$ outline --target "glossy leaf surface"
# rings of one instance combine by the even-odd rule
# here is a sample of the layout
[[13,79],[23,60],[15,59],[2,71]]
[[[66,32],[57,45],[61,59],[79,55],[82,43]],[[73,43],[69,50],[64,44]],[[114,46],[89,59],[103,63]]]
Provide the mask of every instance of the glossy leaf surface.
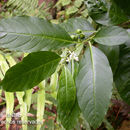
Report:
[[26,52],[43,51],[48,50],[52,50],[67,46],[73,43],[73,41],[65,30],[58,25],[50,23],[49,21],[42,19],[41,19],[34,17],[30,17],[25,16],[21,17],[15,17],[7,19],[4,19],[0,21],[0,47],[5,48],[7,48],[11,50]]
[[38,84],[43,80],[48,77],[53,73],[54,73],[57,66],[60,60],[60,57],[56,54],[52,52],[42,51],[44,52],[35,52],[30,54],[26,57],[23,60],[23,61],[10,68],[6,73],[5,77],[2,82],[1,84],[4,90],[9,91],[23,91],[31,88]]
[[114,75],[118,66],[119,60],[119,46],[106,46],[99,44],[98,48],[103,51],[105,55],[106,55],[108,59],[113,72]]
[[62,125],[68,130],[73,128],[76,122],[77,118],[79,114],[79,110],[76,98],[76,89],[74,81],[72,76],[69,70],[67,69],[69,68],[64,67],[61,74],[59,82],[59,88],[57,97],[58,103],[58,116],[60,120]]
[[119,45],[125,43],[128,39],[128,32],[124,29],[120,27],[116,26],[110,26],[106,27],[100,28],[102,29],[98,32],[97,33],[94,38],[94,39],[97,43],[110,46],[115,45]]
[[112,72],[108,62],[107,58],[99,49],[95,47],[90,45],[90,47],[86,50],[84,55],[81,60],[79,66],[79,72],[76,81],[77,93],[78,103],[83,115],[89,124],[94,128],[98,128],[102,122],[107,111],[109,103],[111,97],[111,93],[113,80]]
[[110,22],[115,25],[117,25],[127,21],[128,19],[128,18],[125,14],[123,10],[118,6],[117,7],[116,3],[113,2],[110,8],[109,12]]
[[75,34],[77,29],[78,29],[82,30],[86,37],[87,36],[88,36],[92,34],[95,30],[89,22],[84,18],[72,18],[67,21],[61,24],[61,27],[65,29],[69,34]]

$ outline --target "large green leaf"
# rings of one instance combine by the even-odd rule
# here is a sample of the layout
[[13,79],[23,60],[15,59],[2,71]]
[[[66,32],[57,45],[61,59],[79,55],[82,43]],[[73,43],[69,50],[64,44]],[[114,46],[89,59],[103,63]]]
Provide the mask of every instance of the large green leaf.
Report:
[[41,52],[35,52],[30,54],[26,57],[24,58],[22,62],[19,63],[12,67],[6,72],[5,77],[2,82],[1,85],[2,86],[4,90],[9,91],[23,91],[31,88],[37,85],[43,80],[51,75],[55,70],[60,60],[60,57],[56,54],[54,52],[50,52],[45,51]]
[[111,94],[113,79],[112,72],[108,61],[106,56],[97,48],[93,46],[89,45],[89,49],[88,47],[83,57],[80,62],[79,68],[79,72],[76,80],[77,94],[77,95],[79,106],[85,118],[92,127],[95,128],[99,127],[101,123],[103,120],[108,108],[110,97],[111,99]]
[[[110,25],[117,25],[122,23],[128,20],[128,16],[124,13],[126,12],[112,0],[111,0],[112,2],[104,0],[96,1],[89,0],[85,1],[86,6],[87,5],[89,14],[94,21],[100,24],[109,26]],[[121,1],[123,0],[118,0]]]
[[128,47],[124,45],[125,46],[121,46],[120,51],[120,56],[119,65],[116,72],[115,76],[115,80],[116,86],[118,90],[120,95],[124,101],[126,101],[130,106],[130,48],[128,48]]
[[15,17],[7,19],[4,19],[0,21],[0,47],[7,48],[11,50],[14,50],[26,52],[30,52],[48,50],[52,50],[67,46],[73,43],[74,42],[70,37],[67,32],[58,25],[53,24],[46,20],[37,18],[35,17],[29,17],[26,16],[22,17]]
[[127,15],[125,15],[124,11],[118,6],[113,2],[111,6],[109,11],[109,15],[111,23],[115,25],[120,24],[127,21],[128,19]]
[[125,43],[128,39],[128,32],[124,29],[120,27],[116,26],[107,26],[109,27],[104,27],[99,31],[97,33],[94,38],[94,39],[97,43],[110,46],[115,45],[119,45]]
[[65,29],[69,34],[75,34],[77,29],[79,29],[83,31],[86,36],[88,36],[92,34],[95,30],[89,22],[84,18],[72,18],[67,21],[61,24],[61,27]]
[[76,122],[76,120],[79,115],[79,109],[76,98],[76,89],[74,81],[72,76],[69,70],[65,67],[64,67],[61,74],[59,82],[59,88],[57,97],[58,103],[58,116],[60,120],[62,125],[68,130],[73,128]]
[[113,72],[114,75],[115,73],[115,72],[118,66],[119,60],[119,46],[107,46],[99,44],[98,47],[98,48],[104,52],[108,59]]

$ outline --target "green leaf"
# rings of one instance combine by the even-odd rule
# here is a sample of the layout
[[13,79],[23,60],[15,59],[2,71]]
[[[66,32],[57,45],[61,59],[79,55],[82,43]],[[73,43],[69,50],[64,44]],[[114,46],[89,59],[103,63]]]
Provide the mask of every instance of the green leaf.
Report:
[[109,24],[110,26],[110,22],[109,13],[107,12],[103,13],[100,13],[91,15],[91,16],[94,20],[95,21],[100,24],[108,26]]
[[60,60],[60,57],[56,54],[54,52],[50,52],[45,51],[41,52],[35,52],[30,54],[26,57],[23,60],[23,61],[10,68],[6,73],[5,77],[2,82],[1,84],[4,90],[9,91],[15,92],[16,91],[23,91],[29,89],[30,89],[35,86],[39,84],[40,82],[48,77],[53,73],[54,73],[57,66]]
[[[10,92],[6,92],[5,90],[6,107],[6,121],[9,123],[6,123],[6,129],[8,130],[9,128],[13,113],[14,107],[14,100],[15,96],[14,98],[14,93]],[[4,74],[4,76],[6,72],[9,68],[9,66],[12,66],[16,64],[15,60],[9,55],[10,56],[6,56],[2,58],[1,56],[1,61],[3,58],[3,66],[1,63],[1,67]],[[5,59],[5,63],[4,61]]]
[[71,2],[71,0],[61,0],[62,6],[65,6],[70,4]]
[[[43,125],[43,118],[45,107],[45,84],[46,86],[45,81],[46,80],[42,81],[39,85],[39,89],[41,90],[38,91],[37,100],[37,129],[35,130],[40,130],[42,125]],[[39,123],[41,124],[38,124]]]
[[42,19],[41,19],[34,17],[29,17],[26,16],[22,17],[15,17],[1,20],[0,25],[0,47],[5,48],[7,48],[11,50],[27,52],[41,51],[49,50],[53,50],[70,45],[71,44],[74,42],[70,37],[67,32],[58,25],[50,23],[49,21]]
[[25,91],[24,101],[27,105],[27,110],[29,113],[31,105],[32,95],[33,89],[29,89]]
[[115,83],[119,93],[123,100],[129,104],[130,106],[130,48],[128,48],[128,47],[124,45],[125,46],[121,46],[120,51],[120,56],[119,65],[116,72],[115,77]]
[[74,81],[72,76],[69,70],[65,67],[64,67],[61,74],[59,82],[59,86],[57,98],[58,104],[58,116],[60,120],[62,125],[68,130],[73,128],[76,122],[77,117],[79,116],[79,109],[76,98],[76,89]]
[[106,128],[108,129],[106,130],[114,130],[113,125],[112,127],[111,123],[109,123],[107,119],[104,119],[104,123]]
[[88,10],[86,9],[82,11],[81,14],[83,17],[87,17],[88,15]]
[[[90,13],[89,11],[91,17],[92,17],[93,20],[100,24],[108,26],[111,25],[117,25],[127,21],[128,20],[129,20],[127,15],[125,13],[123,9],[122,9],[112,0],[112,2],[106,2],[106,4],[105,5],[100,3],[101,2],[98,2],[102,5],[96,5],[98,6],[93,5],[93,7],[92,5],[93,9],[89,8],[89,10],[91,9]],[[94,3],[96,3],[95,1]]]
[[129,18],[125,15],[124,11],[113,2],[111,6],[109,11],[109,15],[111,23],[115,25],[120,24],[127,21],[128,19]]
[[125,43],[128,39],[128,32],[124,29],[120,27],[116,26],[107,26],[109,27],[104,27],[100,30],[98,31],[94,38],[94,39],[97,43],[110,46],[115,45],[119,45]]
[[20,105],[21,121],[25,123],[22,123],[22,128],[23,130],[27,130],[28,124],[27,126],[28,119],[27,112],[28,114],[27,109],[27,105],[24,101],[24,99],[23,101],[24,95],[26,93],[22,92],[16,92],[16,95]]
[[15,96],[14,98],[14,93],[8,92],[5,91],[6,107],[6,122],[9,122],[7,123],[6,124],[6,129],[8,130],[10,125],[12,114],[13,116],[14,104],[14,100]]
[[75,6],[75,7],[79,8],[82,4],[84,0],[75,0],[74,4]]
[[130,16],[130,0],[111,0],[113,1],[123,10],[124,10],[125,13],[129,16]]
[[55,100],[57,96],[57,92],[58,80],[58,72],[57,71],[52,75],[51,76],[50,81],[50,85],[49,90],[50,88],[51,95]]
[[78,103],[83,115],[89,124],[94,128],[98,128],[102,122],[107,111],[112,92],[111,93],[112,89],[113,78],[111,69],[109,65],[109,63],[106,56],[97,48],[93,46],[90,44],[80,62],[79,67],[79,72],[76,81],[77,93]]
[[98,48],[104,52],[108,59],[113,72],[114,75],[115,73],[115,72],[118,66],[119,60],[119,46],[107,46],[99,44]]
[[93,32],[94,34],[95,30],[89,22],[84,18],[72,18],[67,21],[61,24],[61,27],[65,29],[70,35],[72,34],[76,34],[76,30],[78,29],[82,30],[86,37],[87,35],[87,37],[90,36]]
[[70,15],[76,13],[78,10],[78,8],[74,6],[70,6],[72,7],[67,8],[66,13],[68,15]]

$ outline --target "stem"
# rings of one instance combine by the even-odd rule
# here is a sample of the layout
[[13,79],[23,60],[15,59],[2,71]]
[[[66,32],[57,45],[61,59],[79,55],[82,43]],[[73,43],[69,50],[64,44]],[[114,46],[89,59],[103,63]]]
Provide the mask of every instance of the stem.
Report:
[[[84,30],[81,32],[93,32],[94,33],[98,31],[93,30]],[[71,33],[76,33],[76,31],[74,32],[68,32]]]
[[40,130],[43,123],[43,119],[45,104],[45,81],[46,80],[42,81],[39,85],[40,90],[38,91],[37,104],[37,130]]
[[71,71],[73,78],[74,76],[74,59],[72,59],[71,64]]
[[91,40],[95,37],[95,33],[92,34],[92,35],[83,41],[83,43],[87,42]]

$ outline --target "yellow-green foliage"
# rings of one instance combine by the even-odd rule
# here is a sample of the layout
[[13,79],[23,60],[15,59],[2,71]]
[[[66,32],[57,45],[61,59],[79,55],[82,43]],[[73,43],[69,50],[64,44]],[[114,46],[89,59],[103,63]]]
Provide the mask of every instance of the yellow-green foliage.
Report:
[[16,15],[16,16],[21,15],[35,16],[43,18],[48,18],[52,16],[48,14],[50,13],[48,12],[49,8],[52,4],[51,3],[48,5],[47,6],[45,2],[44,2],[40,5],[39,6],[38,0],[7,0],[9,1],[5,4],[6,10],[6,11],[1,13],[3,17],[10,17]]

